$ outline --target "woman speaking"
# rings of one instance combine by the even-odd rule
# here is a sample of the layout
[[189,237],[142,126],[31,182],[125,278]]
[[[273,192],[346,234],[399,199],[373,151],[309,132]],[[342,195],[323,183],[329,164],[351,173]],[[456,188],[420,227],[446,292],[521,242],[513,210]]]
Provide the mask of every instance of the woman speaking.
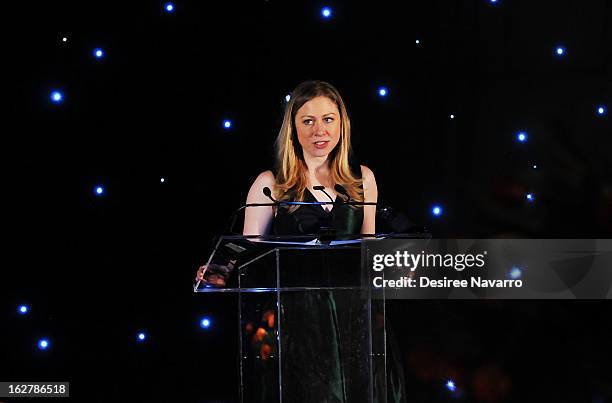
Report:
[[[333,204],[314,204],[259,206],[246,209],[243,231],[244,236],[277,235],[285,236],[318,234],[324,228],[331,228],[337,237],[375,233],[376,204],[378,193],[374,174],[368,167],[357,164],[351,157],[351,134],[349,117],[344,103],[338,91],[331,84],[321,81],[307,81],[298,85],[292,92],[286,106],[282,125],[276,141],[276,161],[274,169],[260,173],[249,190],[246,204],[270,203],[269,195],[281,202],[338,202]],[[350,382],[344,368],[342,340],[338,326],[338,316],[349,318],[356,307],[350,306],[340,309],[334,294],[331,290],[305,293],[285,293],[279,312],[283,317],[283,355],[291,358],[291,370],[283,373],[283,396],[293,402],[347,402],[352,399],[348,390]],[[257,401],[275,401],[279,392],[272,379],[277,375],[264,361],[256,363],[260,374],[255,387],[257,396],[250,396]],[[201,266],[195,280],[217,286],[225,286],[225,281],[235,262],[230,262],[229,270],[212,273]],[[268,335],[274,340],[275,326],[268,324],[269,315],[265,316],[261,326],[261,340]],[[373,204],[357,206],[337,201],[343,201],[368,202]],[[276,308],[270,305],[268,313],[276,312]]]

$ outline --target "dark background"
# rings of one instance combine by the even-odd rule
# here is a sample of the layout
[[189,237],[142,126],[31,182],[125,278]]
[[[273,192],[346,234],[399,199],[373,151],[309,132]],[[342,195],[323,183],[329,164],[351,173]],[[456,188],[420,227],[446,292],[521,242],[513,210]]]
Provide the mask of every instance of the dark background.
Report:
[[[211,239],[222,230],[231,212],[244,201],[251,181],[274,162],[272,146],[281,122],[285,96],[303,79],[323,79],[339,88],[352,118],[354,152],[376,174],[381,202],[402,211],[416,223],[427,226],[435,236],[609,237],[612,232],[612,135],[609,115],[597,116],[597,105],[612,106],[612,3],[608,1],[431,1],[402,5],[397,2],[290,2],[274,1],[230,2],[177,1],[175,14],[163,13],[163,2],[14,2],[4,9],[4,79],[9,89],[2,132],[3,250],[1,289],[0,380],[70,380],[74,401],[232,401],[237,395],[234,301],[229,298],[191,294],[191,282],[196,268],[211,251]],[[390,301],[388,313],[402,350],[410,399],[422,402],[458,400],[486,402],[527,400],[601,402],[612,399],[612,378],[605,357],[610,358],[610,304],[606,301],[430,301],[416,302]],[[463,397],[451,397],[442,386],[451,375],[459,383]],[[66,100],[58,106],[48,101],[51,90],[62,89]],[[203,331],[197,322],[204,314],[213,317],[213,328]],[[43,335],[51,340],[51,349],[39,352],[35,344]],[[30,315],[20,317],[15,310],[20,303],[31,305]],[[331,6],[334,17],[324,21],[319,14],[322,6]],[[433,217],[429,211],[435,202],[443,206],[443,216]],[[519,130],[529,133],[528,143],[515,142]],[[103,48],[106,56],[99,60],[91,55],[95,47]],[[150,338],[137,344],[135,334],[143,329]],[[566,47],[566,56],[557,58],[553,50],[559,45]],[[378,86],[388,87],[388,97],[377,96]],[[223,130],[222,120],[232,119],[232,130]],[[98,184],[106,189],[101,197],[93,192]],[[528,191],[535,193],[535,203],[525,201]]]

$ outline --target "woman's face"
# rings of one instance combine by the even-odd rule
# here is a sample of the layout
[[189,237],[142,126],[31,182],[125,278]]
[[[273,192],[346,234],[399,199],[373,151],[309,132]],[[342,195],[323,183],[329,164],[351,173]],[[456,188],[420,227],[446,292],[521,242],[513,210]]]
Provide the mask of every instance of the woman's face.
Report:
[[334,101],[325,96],[318,96],[305,103],[297,112],[295,116],[295,126],[297,130],[298,140],[303,150],[304,156],[317,157],[321,157],[326,156],[335,148],[339,141],[340,137],[340,114],[337,106]]

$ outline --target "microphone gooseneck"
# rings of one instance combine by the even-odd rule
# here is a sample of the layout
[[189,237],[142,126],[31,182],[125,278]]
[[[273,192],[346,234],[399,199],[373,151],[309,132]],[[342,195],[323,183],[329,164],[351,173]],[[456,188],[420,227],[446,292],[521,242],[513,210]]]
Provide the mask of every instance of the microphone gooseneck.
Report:
[[343,186],[339,184],[335,184],[334,189],[335,191],[345,197],[346,197],[345,203],[347,203],[349,202],[351,198],[347,191]]
[[313,189],[316,190],[322,191],[330,200],[333,204],[335,201],[325,190],[325,187],[321,185],[316,185],[318,186],[313,186]]

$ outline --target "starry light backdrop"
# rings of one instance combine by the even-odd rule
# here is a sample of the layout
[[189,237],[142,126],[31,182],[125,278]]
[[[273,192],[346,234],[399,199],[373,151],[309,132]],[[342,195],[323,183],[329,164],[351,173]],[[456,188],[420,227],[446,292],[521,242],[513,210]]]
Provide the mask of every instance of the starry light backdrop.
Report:
[[[10,4],[6,10],[11,34],[5,38],[5,77],[9,90],[3,129],[3,191],[5,246],[1,286],[0,380],[69,380],[75,401],[182,401],[233,401],[237,398],[235,304],[229,297],[194,295],[190,292],[195,269],[211,251],[211,238],[223,229],[231,212],[243,203],[255,175],[273,165],[273,146],[289,91],[306,78],[329,81],[341,91],[352,120],[354,149],[359,160],[376,173],[381,203],[397,209],[438,237],[609,237],[612,232],[612,129],[609,112],[612,102],[612,3],[606,0],[537,2],[508,0],[430,1],[418,3],[285,1],[220,2],[153,0],[117,3],[97,1]],[[522,402],[526,400],[603,402],[612,397],[609,357],[612,328],[608,301],[552,302],[539,301],[419,302],[390,301],[388,313],[400,341],[410,401]],[[406,325],[407,311],[417,328]]]

